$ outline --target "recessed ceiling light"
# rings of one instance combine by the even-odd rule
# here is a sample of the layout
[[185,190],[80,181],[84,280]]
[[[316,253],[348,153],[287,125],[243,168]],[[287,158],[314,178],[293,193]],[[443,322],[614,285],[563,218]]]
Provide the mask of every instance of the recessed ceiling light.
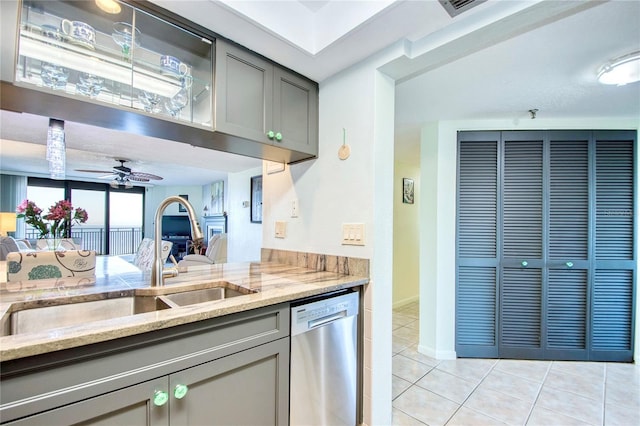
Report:
[[609,61],[599,68],[597,77],[599,82],[603,84],[618,85],[624,85],[630,83],[640,81],[640,50],[614,59]]
[[114,0],[95,0],[96,5],[102,10],[110,14],[117,14],[121,12],[121,6]]

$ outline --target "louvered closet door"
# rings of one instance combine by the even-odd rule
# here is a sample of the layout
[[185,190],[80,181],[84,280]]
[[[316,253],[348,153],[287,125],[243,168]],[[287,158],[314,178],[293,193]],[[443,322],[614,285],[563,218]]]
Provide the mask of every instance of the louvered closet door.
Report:
[[595,268],[592,298],[593,299],[591,359],[605,361],[628,361],[632,360],[634,306],[633,301],[636,270],[636,262],[634,256],[633,236],[635,227],[634,218],[637,216],[633,193],[634,185],[634,132],[594,132],[596,141],[596,179]]
[[502,209],[502,253],[499,301],[499,356],[510,358],[540,358],[542,354],[542,310],[543,290],[542,285],[544,260],[543,245],[543,143],[540,132],[503,132],[504,148],[504,157]]
[[587,343],[588,327],[589,224],[589,140],[591,132],[572,132],[549,132],[549,177],[548,250],[546,289],[545,302],[543,306],[546,320],[543,324],[546,338],[543,343],[545,359],[560,359],[581,360],[588,359]]
[[456,325],[456,350],[459,357],[497,357],[497,272],[498,260],[497,256],[498,190],[498,150],[499,132],[464,132],[459,135],[458,155],[457,232]]

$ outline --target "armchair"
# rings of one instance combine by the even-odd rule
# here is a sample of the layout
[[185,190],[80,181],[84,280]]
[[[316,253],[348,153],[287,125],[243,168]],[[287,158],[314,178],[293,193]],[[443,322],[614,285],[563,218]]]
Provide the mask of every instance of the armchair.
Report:
[[226,263],[227,259],[227,234],[215,234],[208,240],[207,249],[204,255],[196,254],[191,254],[184,256],[182,260],[178,264],[179,267],[184,267],[202,265],[208,265],[222,263]]
[[6,260],[9,253],[14,252],[19,252],[26,253],[34,251],[26,240],[17,240],[11,237],[7,236],[0,236],[0,260]]

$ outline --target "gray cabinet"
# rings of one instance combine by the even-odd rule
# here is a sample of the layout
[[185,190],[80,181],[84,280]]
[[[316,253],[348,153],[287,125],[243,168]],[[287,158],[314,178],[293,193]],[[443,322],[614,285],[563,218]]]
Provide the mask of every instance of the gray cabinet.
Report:
[[9,423],[11,425],[59,425],[70,424],[97,425],[182,425],[288,425],[288,375],[282,373],[288,370],[289,360],[289,350],[288,339],[281,339],[160,378],[145,382]]
[[49,425],[76,424],[99,425],[227,425],[231,424],[288,425],[289,377],[289,324],[288,305],[278,305],[130,337],[46,355],[2,363],[2,392],[0,396],[0,422],[14,425]]
[[183,426],[190,425],[279,425],[284,426],[288,424],[288,397],[289,339],[281,339],[198,366],[172,374],[169,379],[169,389],[174,390],[181,385],[188,385],[188,391],[184,398],[177,400],[172,395],[170,410],[170,424]]
[[251,52],[221,40],[216,40],[216,51],[215,130],[231,135],[316,156],[318,148],[318,86],[313,82],[281,68]]
[[[215,33],[170,13],[149,2],[122,3],[127,28],[141,37],[133,37],[126,47],[121,45],[122,37],[115,31],[122,23],[101,15],[91,2],[33,1],[0,1],[0,33],[5,41],[0,48],[3,58],[17,58],[0,63],[0,107],[5,110],[24,112],[180,142],[199,147],[279,162],[292,163],[318,157],[318,87],[316,83],[287,70],[247,50],[218,39]],[[90,24],[95,31],[95,43],[84,43],[61,31],[65,21]],[[216,41],[215,61],[211,39]],[[170,71],[167,63],[178,67]]]

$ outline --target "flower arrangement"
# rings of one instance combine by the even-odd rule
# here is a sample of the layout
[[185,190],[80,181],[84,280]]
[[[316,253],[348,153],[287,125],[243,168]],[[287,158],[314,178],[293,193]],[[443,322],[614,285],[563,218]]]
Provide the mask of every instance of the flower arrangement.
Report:
[[36,205],[35,202],[26,199],[16,208],[17,218],[24,218],[26,223],[41,232],[39,238],[50,238],[59,239],[66,236],[68,227],[74,222],[80,224],[88,221],[88,215],[85,209],[79,208],[74,209],[70,201],[66,200],[60,200],[50,207],[46,215],[42,215],[43,210]]

